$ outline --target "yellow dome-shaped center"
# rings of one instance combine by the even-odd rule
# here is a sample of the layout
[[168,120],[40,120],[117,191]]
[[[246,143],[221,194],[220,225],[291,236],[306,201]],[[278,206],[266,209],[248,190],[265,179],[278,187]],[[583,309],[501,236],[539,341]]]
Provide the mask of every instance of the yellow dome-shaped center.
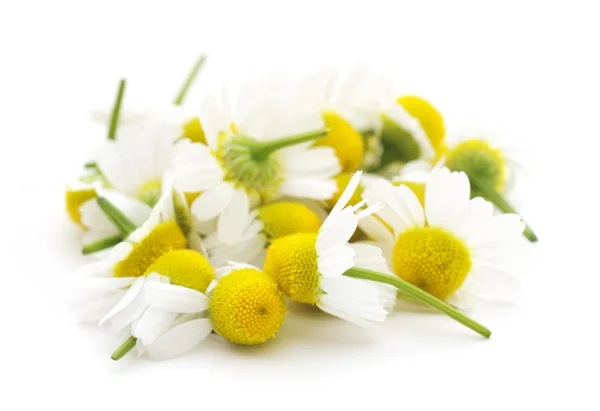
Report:
[[85,229],[81,221],[81,216],[80,209],[81,205],[89,200],[97,197],[96,191],[93,189],[85,189],[81,190],[67,190],[65,194],[65,202],[66,210],[71,220],[76,223]]
[[145,271],[145,275],[156,273],[168,277],[171,284],[185,287],[205,293],[208,286],[215,279],[215,273],[213,268],[205,257],[196,251],[187,249],[180,249],[167,252],[155,260]]
[[317,215],[305,205],[299,203],[287,202],[280,202],[261,206],[258,210],[258,216],[263,224],[263,231],[269,240],[273,240],[288,235],[298,233],[317,233],[321,225],[321,221]]
[[[478,139],[472,139],[463,142],[452,148],[447,154],[446,165],[451,171],[464,171],[469,177],[473,176],[486,185],[500,192],[504,189],[506,174],[506,162],[503,153],[499,150],[492,147],[485,141]],[[472,197],[481,196],[477,190],[472,190]]]
[[271,276],[286,295],[294,301],[314,305],[318,300],[319,292],[319,278],[317,256],[315,245],[317,234],[313,233],[300,233],[280,238],[274,241],[267,250],[264,268],[264,272]]
[[[336,178],[337,190],[333,197],[327,201],[328,207],[333,208],[341,196],[354,174],[355,173],[340,173]],[[353,194],[351,198],[348,203],[348,205],[355,205],[361,201],[362,201],[362,196],[364,189],[363,185],[359,185]]]
[[445,127],[443,118],[437,109],[430,103],[421,97],[408,95],[398,98],[397,102],[412,116],[417,119],[425,132],[436,153],[438,153],[443,150],[445,133]]
[[194,143],[199,143],[207,145],[207,143],[204,131],[199,118],[195,117],[190,120],[183,125],[183,137],[188,139]]
[[354,128],[349,122],[339,115],[331,111],[322,113],[322,115],[326,128],[330,129],[326,137],[316,140],[315,145],[326,146],[332,147],[335,151],[343,171],[348,172],[353,172],[358,170],[362,164],[365,151],[363,137]]
[[441,299],[445,299],[460,288],[471,269],[472,263],[470,252],[464,243],[453,235],[443,229],[435,227],[411,228],[400,235],[393,248],[392,263],[394,273],[414,285]]
[[168,252],[174,250],[186,248],[187,244],[186,238],[176,221],[170,220],[168,221],[159,223],[147,236],[138,243],[133,244],[133,248],[129,255],[124,259],[116,264],[113,271],[114,277],[137,277],[143,275],[148,267],[158,258]]
[[237,344],[248,345],[260,344],[274,337],[284,321],[286,313],[286,306],[283,294],[278,290],[277,285],[267,274],[255,269],[238,269],[223,277],[213,291],[209,306],[211,322],[215,331],[229,341]]
[[399,186],[403,185],[409,188],[416,196],[423,207],[425,206],[425,183],[414,182],[410,181],[404,181],[400,180],[392,182],[395,186]]

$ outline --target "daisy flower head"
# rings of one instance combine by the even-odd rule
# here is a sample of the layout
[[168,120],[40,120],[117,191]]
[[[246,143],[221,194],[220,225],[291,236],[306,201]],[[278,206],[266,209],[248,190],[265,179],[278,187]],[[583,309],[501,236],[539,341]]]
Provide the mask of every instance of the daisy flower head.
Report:
[[385,205],[373,218],[360,221],[361,228],[376,240],[388,260],[388,264],[397,276],[437,298],[458,306],[468,306],[476,300],[501,300],[508,297],[510,289],[514,285],[506,255],[507,248],[519,239],[525,225],[516,214],[493,215],[493,205],[481,198],[471,199],[469,179],[464,172],[452,172],[445,168],[435,168],[425,187],[424,207],[413,192],[405,185],[395,186],[384,180],[379,180],[365,191],[365,197]]
[[442,154],[444,149],[445,128],[443,118],[437,109],[428,101],[418,96],[408,95],[399,97],[395,92],[395,86],[389,77],[367,70],[363,70],[362,89],[363,110],[368,119],[367,129],[381,141],[381,156],[378,163],[371,165],[370,169],[380,171],[397,163],[404,163],[419,159],[432,162]]
[[211,263],[217,267],[225,265],[229,261],[237,261],[246,262],[256,266],[263,267],[266,249],[276,239],[296,233],[317,233],[322,222],[319,216],[307,206],[298,202],[286,201],[280,201],[260,206],[251,211],[247,220],[248,224],[239,240],[233,243],[220,242],[218,233],[214,232],[205,237],[204,241]]
[[106,258],[85,265],[77,270],[75,284],[78,294],[76,300],[79,317],[84,321],[95,321],[110,308],[145,271],[155,260],[167,252],[175,250],[192,249],[202,252],[203,248],[200,238],[195,232],[191,215],[186,210],[185,200],[176,192],[169,192],[164,194],[151,212],[147,220],[138,227],[113,204],[103,197],[98,198],[98,202],[102,209],[114,224],[119,227],[119,233],[125,240],[114,246]]
[[272,277],[287,296],[294,301],[317,306],[323,311],[353,323],[364,325],[385,320],[389,309],[395,301],[395,291],[389,286],[351,278],[343,275],[347,270],[360,264],[376,269],[385,269],[385,263],[378,248],[367,245],[352,245],[348,243],[356,228],[360,218],[376,211],[377,207],[365,207],[364,201],[354,206],[345,207],[359,184],[361,172],[357,172],[321,227],[318,233],[299,233],[286,236],[273,241],[267,251],[264,271]]
[[206,98],[201,109],[208,145],[194,144],[174,160],[174,185],[185,193],[196,193],[190,208],[199,221],[217,220],[217,230],[220,241],[231,243],[239,240],[248,224],[249,210],[255,206],[284,196],[325,200],[335,192],[335,182],[333,178],[341,169],[332,149],[325,147],[311,147],[311,141],[327,133],[323,129],[306,132],[307,129],[297,129],[305,125],[286,119],[286,113],[280,108],[270,106],[270,101],[253,103],[254,89],[242,91],[235,107],[230,104],[228,96],[224,93],[219,102],[213,97]]
[[365,128],[366,121],[359,106],[360,92],[359,72],[355,70],[337,70],[329,68],[306,76],[299,80],[294,88],[287,96],[287,105],[297,118],[311,119],[319,127],[326,127],[328,131],[327,135],[316,141],[317,145],[333,148],[340,163],[342,171],[351,173],[356,171],[362,166],[365,155],[365,140],[360,132]]
[[215,281],[215,271],[206,258],[196,251],[188,250],[174,250],[158,258],[146,271],[146,275],[137,279],[127,293],[102,320],[101,324],[108,321],[114,330],[130,327],[131,335],[112,355],[113,360],[118,360],[135,347],[139,353],[155,360],[162,360],[180,356],[198,345],[213,331],[234,344],[253,345],[263,343],[273,338],[281,326],[286,314],[285,300],[275,283],[257,268],[245,265],[234,265],[225,269],[219,281]]

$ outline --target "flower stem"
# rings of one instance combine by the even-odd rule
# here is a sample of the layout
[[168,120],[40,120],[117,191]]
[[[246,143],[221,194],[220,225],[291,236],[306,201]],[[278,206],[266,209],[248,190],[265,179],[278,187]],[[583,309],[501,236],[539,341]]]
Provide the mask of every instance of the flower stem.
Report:
[[363,279],[392,285],[400,290],[405,294],[419,301],[428,305],[445,314],[488,339],[491,335],[491,331],[484,326],[471,319],[457,309],[404,280],[399,277],[360,268],[354,267],[346,271],[344,275],[349,277]]
[[136,337],[131,336],[120,346],[112,353],[111,358],[112,360],[117,361],[124,357],[129,351],[135,347],[137,341]]
[[[484,184],[475,176],[469,176],[470,182],[474,186],[482,193],[486,200],[490,201],[504,213],[511,213],[519,215],[519,214],[506,200],[503,196],[494,189],[488,185]],[[526,222],[526,226],[523,235],[531,242],[537,242],[538,238],[529,225],[528,226]]]
[[263,159],[272,153],[283,148],[314,140],[327,135],[328,131],[327,129],[319,129],[308,132],[284,137],[269,141],[256,142],[251,148],[253,157],[256,159]]
[[183,85],[175,99],[173,104],[178,106],[182,104],[185,97],[188,91],[203,65],[204,65],[206,59],[206,55],[201,55],[197,60],[191,70]]
[[134,231],[137,227],[126,215],[104,197],[98,197],[97,202],[99,206],[110,220],[120,232],[123,238],[126,238],[130,233]]
[[121,242],[124,238],[119,234],[111,236],[99,240],[95,242],[84,245],[82,249],[82,254],[86,255],[101,251],[114,246]]
[[108,140],[115,140],[118,123],[123,96],[126,84],[126,82],[124,79],[120,79],[119,87],[115,103],[114,104],[110,119],[108,134]]

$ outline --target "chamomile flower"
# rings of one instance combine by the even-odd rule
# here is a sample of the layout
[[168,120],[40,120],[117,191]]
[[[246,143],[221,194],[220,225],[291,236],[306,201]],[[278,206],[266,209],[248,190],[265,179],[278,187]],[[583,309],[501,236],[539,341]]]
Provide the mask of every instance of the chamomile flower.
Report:
[[404,163],[419,159],[432,162],[444,151],[445,128],[443,118],[437,109],[429,102],[421,97],[410,95],[398,97],[394,85],[388,77],[363,70],[362,86],[364,90],[362,95],[364,111],[369,120],[367,127],[375,136],[379,136],[382,145],[380,161],[376,166],[371,165],[370,169],[380,171],[397,163]]
[[203,251],[200,239],[193,228],[190,215],[186,213],[185,202],[176,192],[163,194],[163,195],[150,214],[147,220],[138,228],[113,205],[103,198],[98,199],[112,221],[118,224],[126,240],[116,245],[110,252],[106,259],[87,264],[77,270],[75,283],[78,293],[76,300],[79,316],[83,321],[96,320],[108,310],[146,270],[157,258],[170,251],[191,248],[198,251]]
[[415,194],[407,187],[403,185],[396,187],[384,180],[379,180],[365,191],[365,198],[382,203],[384,207],[375,214],[376,218],[361,221],[359,226],[373,238],[383,251],[393,272],[399,277],[438,298],[459,306],[468,306],[478,299],[500,299],[508,297],[507,290],[512,285],[509,265],[505,254],[508,247],[518,239],[524,228],[524,224],[518,216],[513,214],[493,215],[493,205],[481,198],[470,199],[470,186],[468,177],[463,172],[452,172],[444,168],[437,168],[432,173],[425,188],[425,203],[424,208]]
[[136,345],[140,354],[147,355],[150,359],[160,360],[180,356],[199,344],[213,331],[228,341],[243,345],[253,345],[263,343],[274,337],[282,324],[286,314],[285,302],[282,294],[270,277],[253,267],[242,266],[230,267],[218,282],[214,281],[215,272],[207,260],[199,253],[189,250],[175,250],[163,255],[147,268],[145,275],[137,279],[128,292],[100,322],[109,321],[114,331],[131,325],[131,337],[113,353],[112,359],[118,360]]
[[330,197],[335,191],[334,177],[341,169],[332,149],[327,147],[311,147],[309,142],[323,135],[323,130],[279,138],[287,130],[295,130],[295,125],[285,119],[285,113],[274,115],[272,110],[265,111],[263,106],[240,105],[234,109],[229,106],[228,99],[223,97],[220,108],[214,98],[206,98],[201,110],[208,145],[194,144],[174,161],[175,186],[187,193],[198,193],[190,206],[193,213],[201,223],[217,218],[217,230],[220,241],[231,243],[239,240],[248,224],[249,212],[252,206],[286,196],[324,200]]
[[[518,151],[505,144],[498,145],[486,138],[482,138],[488,133],[471,131],[462,133],[446,151],[436,166],[444,165],[452,171],[462,171],[469,177],[471,188],[471,198],[482,197],[491,202],[502,212],[517,213],[511,203],[511,190],[515,182],[515,170],[521,168]],[[393,179],[397,182],[414,183],[425,182],[434,166],[424,161],[418,160],[406,164],[402,169],[400,174]],[[524,235],[531,241],[537,241],[537,237],[530,227],[525,227]]]
[[360,84],[357,78],[358,71],[346,71],[326,69],[304,77],[298,81],[295,87],[285,97],[287,102],[282,104],[298,118],[310,119],[314,127],[324,127],[328,129],[328,134],[316,142],[316,144],[333,148],[344,172],[356,172],[363,164],[365,153],[365,141],[360,131],[364,129],[365,119],[359,105],[360,95]]
[[263,267],[266,249],[273,241],[284,236],[297,233],[317,233],[322,222],[319,216],[304,204],[288,201],[281,201],[261,206],[251,211],[247,220],[249,223],[239,240],[233,243],[223,243],[216,232],[208,235],[204,240],[211,263],[217,267],[225,265],[229,261],[235,261],[246,262],[255,266]]
[[105,143],[95,157],[95,163],[111,188],[115,189],[151,207],[155,205],[162,193],[162,188],[167,170],[175,157],[189,148],[192,143],[187,140],[181,140],[174,143],[178,135],[177,129],[165,124],[156,123],[139,126],[123,127],[117,139]]
[[395,301],[395,289],[386,285],[354,279],[343,275],[347,270],[360,264],[375,270],[385,269],[385,263],[378,248],[367,245],[349,245],[348,241],[356,229],[359,219],[376,211],[375,207],[364,207],[364,202],[352,206],[346,207],[360,181],[360,171],[353,178],[318,233],[299,233],[286,236],[273,241],[267,251],[264,271],[272,277],[287,296],[297,302],[318,306],[321,310],[355,324],[364,325],[385,320],[389,309]]

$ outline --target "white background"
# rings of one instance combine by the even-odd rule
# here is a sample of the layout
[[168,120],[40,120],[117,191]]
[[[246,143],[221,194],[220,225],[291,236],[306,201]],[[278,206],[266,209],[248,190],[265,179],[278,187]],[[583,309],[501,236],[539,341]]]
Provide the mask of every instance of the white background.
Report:
[[[248,1],[140,2],[121,1],[3,1],[0,6],[0,177],[1,181],[0,266],[0,410],[42,409],[91,410],[254,408],[266,409],[381,408],[400,410],[453,409],[598,409],[599,322],[598,157],[600,105],[599,14],[592,1],[472,1],[358,1]],[[473,121],[504,130],[504,136],[529,149],[529,178],[520,208],[542,240],[532,251],[535,261],[524,282],[525,296],[517,307],[496,307],[476,312],[475,317],[495,331],[491,341],[483,340],[442,315],[395,313],[382,328],[367,333],[348,324],[297,307],[276,340],[261,347],[239,348],[212,341],[184,358],[159,364],[128,358],[116,364],[108,359],[119,338],[76,324],[69,310],[65,287],[73,268],[79,264],[79,231],[68,223],[63,210],[63,185],[74,178],[98,131],[90,126],[89,111],[94,105],[112,100],[120,76],[129,80],[126,98],[159,103],[169,102],[197,54],[208,51],[212,57],[188,102],[193,106],[214,79],[263,71],[276,66],[302,71],[324,62],[360,58],[391,71],[406,90],[428,97],[440,108],[450,125]]]

